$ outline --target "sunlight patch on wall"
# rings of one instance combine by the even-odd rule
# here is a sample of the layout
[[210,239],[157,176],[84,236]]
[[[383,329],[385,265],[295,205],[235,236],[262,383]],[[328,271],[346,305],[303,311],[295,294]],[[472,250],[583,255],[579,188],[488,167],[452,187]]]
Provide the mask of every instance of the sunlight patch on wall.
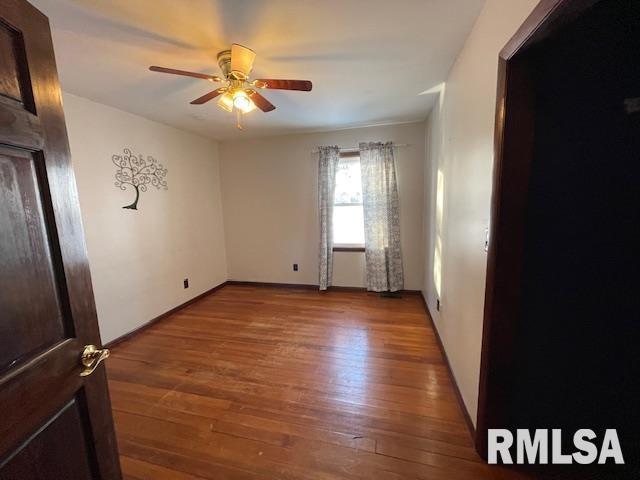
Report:
[[442,233],[444,209],[444,173],[439,169],[437,173],[436,196],[436,232],[433,268],[433,278],[436,291],[438,297],[441,296],[442,259]]

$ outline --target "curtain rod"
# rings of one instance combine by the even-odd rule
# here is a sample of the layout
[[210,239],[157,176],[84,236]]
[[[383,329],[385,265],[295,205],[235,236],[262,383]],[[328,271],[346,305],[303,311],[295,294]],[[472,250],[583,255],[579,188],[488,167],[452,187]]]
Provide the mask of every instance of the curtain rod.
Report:
[[[354,146],[356,147],[339,147],[340,152],[355,152],[359,151],[359,146]],[[393,143],[392,148],[404,147],[411,146],[411,144],[394,144]],[[318,151],[320,150],[316,149],[311,151],[312,154],[316,154],[320,152]]]

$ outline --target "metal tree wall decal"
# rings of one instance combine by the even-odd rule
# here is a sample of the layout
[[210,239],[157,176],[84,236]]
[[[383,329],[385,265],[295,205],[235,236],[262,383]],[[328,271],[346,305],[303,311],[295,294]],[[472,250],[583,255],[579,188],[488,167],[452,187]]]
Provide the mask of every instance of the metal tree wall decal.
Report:
[[129,148],[123,148],[123,155],[112,155],[112,162],[118,167],[115,176],[116,181],[114,185],[122,190],[126,190],[128,184],[135,190],[136,195],[134,200],[131,204],[121,207],[127,209],[132,209],[136,210],[140,195],[140,191],[146,192],[149,184],[159,189],[167,189],[167,183],[165,179],[168,170],[161,165],[156,159],[150,156],[144,159],[142,155],[134,155]]

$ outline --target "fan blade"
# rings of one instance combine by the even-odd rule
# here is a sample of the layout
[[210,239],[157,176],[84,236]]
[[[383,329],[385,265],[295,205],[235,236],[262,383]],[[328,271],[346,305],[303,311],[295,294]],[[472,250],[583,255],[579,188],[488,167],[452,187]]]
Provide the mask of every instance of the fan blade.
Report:
[[231,51],[231,72],[240,72],[246,78],[252,70],[253,63],[256,55],[254,51],[248,48],[238,44],[232,44]]
[[[254,81],[258,88],[277,89],[287,90],[312,91],[312,82],[307,80],[291,80],[269,79],[259,79]],[[263,86],[257,82],[260,82],[265,85]]]
[[198,105],[203,104],[215,98],[226,91],[226,89],[224,88],[219,88],[208,93],[190,102],[191,104]]
[[264,97],[256,91],[252,91],[249,95],[250,99],[254,102],[254,104],[264,112],[269,112],[276,109],[276,107]]
[[213,75],[205,74],[174,69],[156,66],[150,66],[149,70],[156,72],[173,74],[203,79],[216,82],[220,82],[221,78],[217,76]]

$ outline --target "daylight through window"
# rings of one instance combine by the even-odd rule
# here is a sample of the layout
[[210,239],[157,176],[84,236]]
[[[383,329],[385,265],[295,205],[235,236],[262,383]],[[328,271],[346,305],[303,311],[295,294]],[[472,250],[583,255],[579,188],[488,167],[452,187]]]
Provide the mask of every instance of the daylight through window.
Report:
[[336,175],[336,183],[333,218],[334,246],[353,247],[364,247],[364,229],[360,162],[359,157],[342,157],[339,163]]

